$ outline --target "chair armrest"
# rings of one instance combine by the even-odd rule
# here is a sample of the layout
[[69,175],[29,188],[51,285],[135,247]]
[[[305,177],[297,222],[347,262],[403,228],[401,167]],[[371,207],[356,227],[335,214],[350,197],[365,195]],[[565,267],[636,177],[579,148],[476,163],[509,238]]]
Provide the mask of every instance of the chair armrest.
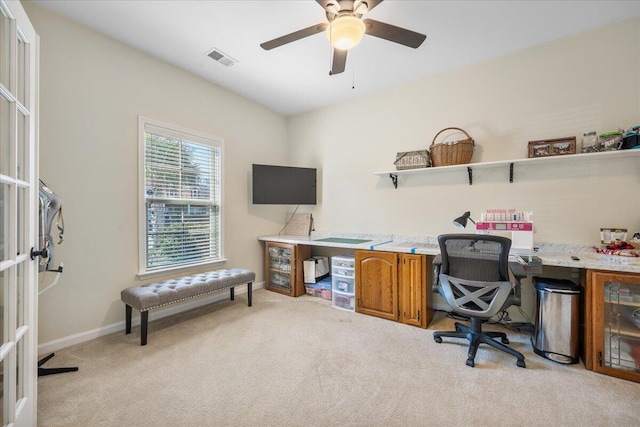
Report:
[[442,259],[441,255],[436,255],[438,256],[435,256],[432,263],[433,267],[433,276],[432,291],[438,293],[439,293],[439,277],[441,269],[442,263]]
[[509,269],[514,277],[514,289],[512,299],[512,305],[519,306],[521,305],[521,280],[527,277],[527,272],[526,274],[524,267],[520,263],[516,262],[509,262]]

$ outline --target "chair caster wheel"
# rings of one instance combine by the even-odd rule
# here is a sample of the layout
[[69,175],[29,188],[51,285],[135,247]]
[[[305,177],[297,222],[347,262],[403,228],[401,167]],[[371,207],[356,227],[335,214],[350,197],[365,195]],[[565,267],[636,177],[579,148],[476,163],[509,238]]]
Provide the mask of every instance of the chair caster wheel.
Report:
[[517,366],[522,368],[526,368],[525,361],[523,360],[517,360]]
[[435,337],[434,335],[434,341],[437,343],[442,343],[442,338],[438,336],[439,337]]
[[509,338],[501,338],[501,343],[507,345],[510,343],[508,339]]
[[473,359],[467,359],[466,364],[468,366],[473,367],[475,366],[474,361]]

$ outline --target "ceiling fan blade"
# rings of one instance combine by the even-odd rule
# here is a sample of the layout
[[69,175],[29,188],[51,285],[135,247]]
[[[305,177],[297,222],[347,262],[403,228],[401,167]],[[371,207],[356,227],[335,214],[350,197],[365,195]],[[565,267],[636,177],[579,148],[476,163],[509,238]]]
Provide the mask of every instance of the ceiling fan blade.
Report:
[[338,74],[344,72],[346,66],[347,50],[333,49],[333,59],[332,68],[329,74],[332,75]]
[[316,25],[294,32],[260,44],[261,47],[266,50],[270,50],[272,49],[298,40],[324,31],[328,24],[324,23],[321,23]]
[[415,48],[419,47],[427,37],[427,36],[416,32],[399,27],[393,25],[370,19],[364,19],[363,21],[366,27],[366,34],[381,38],[390,41],[410,47]]

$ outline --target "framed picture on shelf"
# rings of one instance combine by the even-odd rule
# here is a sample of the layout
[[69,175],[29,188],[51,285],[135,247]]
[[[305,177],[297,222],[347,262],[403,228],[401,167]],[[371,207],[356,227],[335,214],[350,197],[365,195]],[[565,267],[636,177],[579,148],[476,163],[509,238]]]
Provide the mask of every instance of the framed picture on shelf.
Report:
[[528,144],[528,158],[532,158],[552,156],[571,154],[576,154],[576,136],[571,137],[534,141],[530,141]]

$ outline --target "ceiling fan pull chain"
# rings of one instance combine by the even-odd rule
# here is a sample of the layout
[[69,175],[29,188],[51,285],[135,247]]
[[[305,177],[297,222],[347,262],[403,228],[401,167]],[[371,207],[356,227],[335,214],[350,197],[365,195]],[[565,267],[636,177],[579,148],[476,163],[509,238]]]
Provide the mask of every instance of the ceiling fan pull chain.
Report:
[[355,66],[353,66],[352,69],[352,90],[356,89],[355,88]]

